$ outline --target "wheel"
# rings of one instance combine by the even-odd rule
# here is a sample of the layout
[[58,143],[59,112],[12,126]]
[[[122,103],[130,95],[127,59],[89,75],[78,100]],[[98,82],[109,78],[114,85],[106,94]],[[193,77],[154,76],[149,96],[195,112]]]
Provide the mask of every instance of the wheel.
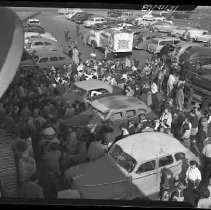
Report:
[[156,28],[155,27],[154,32],[158,32],[158,28]]
[[91,43],[91,47],[94,49],[98,48],[97,47],[97,45],[95,41],[92,41]]

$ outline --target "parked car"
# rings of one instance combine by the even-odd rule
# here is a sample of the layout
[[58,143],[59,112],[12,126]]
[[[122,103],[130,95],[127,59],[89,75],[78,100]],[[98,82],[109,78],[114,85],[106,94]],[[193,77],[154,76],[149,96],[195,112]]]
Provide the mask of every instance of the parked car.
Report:
[[189,26],[178,26],[178,27],[172,30],[171,29],[170,35],[171,35],[177,38],[182,38],[183,34],[188,30],[192,28]]
[[207,35],[210,33],[206,30],[200,29],[192,29],[194,28],[187,30],[186,31],[183,35],[183,39],[186,40],[187,40],[188,35],[189,35],[190,41],[193,42],[197,40],[197,39],[201,39],[199,38],[205,35]]
[[90,19],[89,19],[85,21],[84,20],[83,26],[87,28],[89,28],[93,26],[94,24],[99,23],[106,23],[106,19],[102,17],[94,17]]
[[28,25],[40,25],[40,21],[37,19],[28,19],[27,24]]
[[168,22],[156,22],[158,23],[154,23],[153,26],[152,24],[150,28],[155,32],[161,32],[170,33],[171,31],[172,30],[178,27],[176,26],[175,25]]
[[84,15],[83,15],[76,20],[76,23],[81,24],[85,23],[83,22],[95,16],[94,14],[86,14]]
[[147,50],[148,46],[152,41],[155,38],[163,37],[163,35],[161,34],[148,31],[143,32],[145,33],[140,34],[140,36],[135,39],[133,43],[133,47],[134,49],[143,50]]
[[159,53],[162,48],[166,45],[168,44],[176,46],[180,44],[181,42],[181,40],[173,37],[166,37],[162,38],[156,38],[152,39],[151,45],[150,43],[148,46],[147,51],[151,52],[152,53]]
[[64,54],[63,52],[59,51],[52,51],[44,49],[40,49],[36,51],[34,55],[34,62],[33,59],[28,59],[20,63],[20,67],[25,69],[33,67],[33,66],[38,67],[41,69],[49,69],[53,66],[56,68],[62,68],[64,64],[67,65],[71,64],[73,63],[71,58]]
[[79,18],[80,17],[84,16],[84,15],[89,13],[84,12],[77,12],[76,14],[72,16],[70,20],[73,22],[76,22]]
[[202,35],[197,37],[197,38],[194,40],[198,42],[209,43],[211,40],[211,34],[202,34]]
[[133,18],[133,12],[131,11],[122,11],[121,16],[119,18],[123,21],[131,21]]
[[102,123],[106,121],[110,121],[114,130],[109,136],[109,142],[113,142],[118,135],[120,135],[120,131],[119,126],[123,124],[127,124],[128,121],[132,121],[137,122],[138,120],[138,115],[142,113],[151,114],[152,112],[150,108],[143,102],[137,98],[133,97],[129,97],[124,95],[115,95],[111,96],[102,97],[98,99],[92,101],[88,101],[87,104],[88,109],[80,114],[62,122],[62,126],[67,127],[87,127],[90,129],[94,129],[97,125]]
[[114,18],[119,17],[120,17],[122,13],[122,11],[117,9],[110,9],[109,11],[108,9],[107,16],[110,17],[116,17]]
[[24,32],[35,32],[44,34],[45,32],[45,30],[42,26],[38,25],[26,25],[24,28]]
[[62,15],[67,13],[68,12],[68,8],[59,8],[58,11],[59,14]]
[[201,46],[202,47],[197,46],[193,46],[188,49],[181,55],[179,59],[180,63],[184,64],[185,63],[191,64],[194,67],[196,67],[196,69],[200,69],[202,66],[206,65],[211,64],[211,50],[210,48]]
[[51,33],[46,33],[42,34],[34,32],[25,32],[24,37],[25,35],[25,43],[29,42],[32,38],[44,38],[49,39],[55,42],[57,42],[57,39],[50,34]]
[[72,189],[78,190],[82,199],[106,199],[131,200],[138,199],[157,200],[160,187],[162,172],[164,168],[171,170],[174,178],[178,178],[183,163],[181,158],[184,154],[188,161],[193,160],[199,162],[199,159],[189,150],[176,139],[169,135],[158,132],[144,132],[137,134],[131,135],[119,141],[111,147],[110,151],[102,157],[94,161],[87,162],[67,169],[64,173],[65,177],[69,178],[73,178],[74,182],[73,183]]
[[113,86],[108,84],[104,82],[99,80],[90,79],[88,80],[82,81],[74,83],[67,92],[65,92],[62,96],[62,97],[66,102],[71,103],[75,102],[76,100],[80,102],[84,102],[87,103],[87,101],[93,100],[100,97],[104,97],[110,95],[119,95],[123,94],[123,89],[117,86]]
[[40,38],[34,38],[29,41],[26,45],[25,47],[28,52],[31,53],[34,51],[38,50],[43,48],[46,49],[53,51],[63,51],[62,47],[56,42],[51,40],[47,38],[43,38],[44,37]]
[[176,57],[178,61],[179,59],[179,57],[187,50],[191,49],[191,48],[196,46],[201,47],[202,45],[198,43],[185,43],[183,42],[178,48],[178,53]]

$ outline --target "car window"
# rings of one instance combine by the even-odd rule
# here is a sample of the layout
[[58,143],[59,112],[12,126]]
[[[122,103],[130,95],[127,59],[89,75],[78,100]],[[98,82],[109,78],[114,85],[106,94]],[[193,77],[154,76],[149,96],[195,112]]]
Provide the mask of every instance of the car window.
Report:
[[52,43],[48,42],[44,42],[44,45],[52,45]]
[[39,61],[39,63],[43,63],[48,62],[48,58],[41,58]]
[[43,43],[41,42],[36,42],[35,41],[34,46],[43,46]]
[[174,156],[176,160],[177,161],[181,160],[181,157],[186,155],[184,154],[186,153],[180,152],[178,154],[177,152]]
[[178,40],[176,40],[175,39],[174,44],[176,44],[176,45],[180,43],[180,41]]
[[163,167],[171,164],[174,162],[173,159],[172,155],[168,155],[170,156],[166,156],[159,159],[159,167]]
[[115,163],[129,172],[129,173],[133,171],[137,163],[137,161],[131,156],[125,152],[123,150],[118,144],[116,144],[110,149],[109,154],[109,156],[113,159]]
[[90,19],[90,21],[94,21],[94,19]]
[[136,114],[135,110],[130,110],[126,111],[126,116],[127,118],[131,118],[136,116]]
[[64,61],[66,59],[63,57],[59,57],[59,60]]
[[146,113],[146,110],[142,109],[138,109],[137,111],[137,115],[141,114]]
[[120,120],[122,119],[122,114],[120,111],[119,113],[115,113],[110,115],[110,117],[111,121]]
[[56,57],[50,57],[50,62],[58,61],[58,58]]
[[142,173],[151,171],[155,170],[155,160],[151,160],[153,161],[149,161],[145,163],[144,163],[141,165],[140,166],[136,172],[137,174],[141,174]]

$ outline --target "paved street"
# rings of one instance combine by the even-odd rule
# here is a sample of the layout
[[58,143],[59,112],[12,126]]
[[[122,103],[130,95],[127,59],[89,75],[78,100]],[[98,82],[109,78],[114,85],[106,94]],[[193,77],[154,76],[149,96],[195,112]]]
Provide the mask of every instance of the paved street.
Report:
[[[68,45],[65,41],[64,32],[65,27],[66,27],[70,28],[71,32],[71,38],[70,42],[75,40],[78,44],[79,52],[81,53],[81,57],[83,61],[93,52],[96,52],[98,58],[99,57],[100,58],[104,55],[99,50],[95,50],[89,46],[85,46],[82,40],[81,35],[80,37],[76,37],[76,33],[75,24],[69,20],[65,19],[66,18],[62,15],[58,15],[57,11],[45,11],[47,12],[43,12],[36,17],[40,20],[41,24],[45,29],[45,30],[53,35],[58,41],[61,44],[65,47],[69,46]],[[144,62],[147,58],[151,56],[150,54],[144,51],[140,50],[134,50],[132,55],[136,60],[140,61],[140,68],[144,63]],[[81,27],[82,35],[87,29],[83,28],[82,24],[80,27]],[[99,10],[97,13],[100,14]],[[105,15],[105,10],[104,13],[101,13]],[[94,12],[96,11],[92,11],[92,13]]]

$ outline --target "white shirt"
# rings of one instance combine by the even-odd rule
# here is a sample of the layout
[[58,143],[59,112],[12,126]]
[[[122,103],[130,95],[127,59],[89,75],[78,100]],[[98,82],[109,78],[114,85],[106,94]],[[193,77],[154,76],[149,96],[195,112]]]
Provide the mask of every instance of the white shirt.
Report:
[[156,84],[157,83],[153,83],[151,86],[151,90],[152,94],[154,94],[158,92],[158,88]]
[[171,85],[173,85],[175,82],[175,76],[171,75],[170,75],[168,80],[168,84]]
[[[166,124],[170,127],[171,127],[172,121],[172,117],[171,113],[164,113],[161,118],[161,120],[163,123],[165,119],[166,120]],[[165,125],[165,127],[166,127],[166,126]]]
[[211,158],[211,144],[206,144],[204,147],[202,152],[206,157]]
[[199,180],[201,181],[202,180],[201,175],[201,173],[198,168],[192,169],[189,165],[189,167],[186,173],[186,179],[189,179],[194,181]]

